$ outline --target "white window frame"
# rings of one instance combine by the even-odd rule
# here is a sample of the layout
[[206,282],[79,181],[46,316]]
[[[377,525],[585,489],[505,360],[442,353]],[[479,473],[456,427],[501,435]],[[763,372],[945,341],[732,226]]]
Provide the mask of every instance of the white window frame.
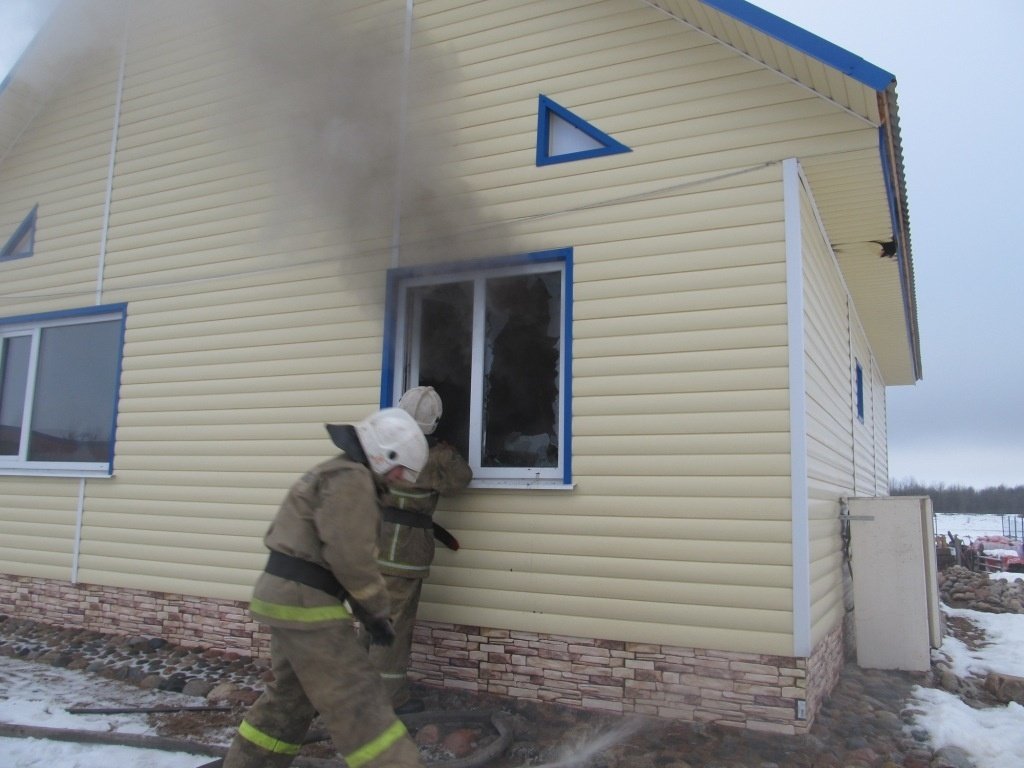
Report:
[[[408,291],[414,288],[460,282],[473,284],[473,325],[469,441],[469,454],[466,458],[475,475],[471,487],[570,488],[571,484],[571,359],[571,322],[572,270],[571,249],[561,249],[503,259],[477,261],[470,264],[437,265],[427,268],[400,268],[389,271],[388,326],[385,337],[381,406],[395,406],[403,391],[419,382],[415,350],[407,350],[408,324],[417,322],[417,318],[408,316]],[[558,429],[558,460],[556,467],[502,468],[481,466],[483,434],[483,392],[485,344],[483,331],[486,307],[482,299],[488,279],[540,273],[559,273],[561,286],[559,326],[558,365],[559,378],[556,414]]]
[[[15,456],[0,456],[0,475],[46,475],[71,477],[112,476],[120,376],[122,363],[126,305],[110,305],[106,306],[20,318],[0,319],[0,338],[27,337],[31,340],[23,407],[19,453]],[[91,324],[111,321],[120,322],[121,350],[118,356],[113,396],[113,417],[109,433],[110,454],[105,462],[81,462],[29,461],[28,446],[32,428],[31,418],[37,387],[39,352],[43,330],[54,327]],[[0,381],[4,372],[0,367]],[[1,367],[4,360],[0,357]]]

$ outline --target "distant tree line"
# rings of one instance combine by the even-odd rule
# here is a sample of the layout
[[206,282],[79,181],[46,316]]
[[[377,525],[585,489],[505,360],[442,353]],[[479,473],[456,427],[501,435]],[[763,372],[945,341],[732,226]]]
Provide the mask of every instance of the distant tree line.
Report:
[[977,490],[970,486],[948,485],[924,485],[910,479],[901,481],[890,480],[890,494],[894,496],[906,495],[913,496],[929,496],[932,500],[934,512],[946,513],[973,514],[990,513],[1015,514],[1024,513],[1024,486],[1009,487],[1004,485]]

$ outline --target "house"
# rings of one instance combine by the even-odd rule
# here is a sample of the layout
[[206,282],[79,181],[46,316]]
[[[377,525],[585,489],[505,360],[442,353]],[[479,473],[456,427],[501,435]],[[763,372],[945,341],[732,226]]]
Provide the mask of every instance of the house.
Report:
[[333,452],[323,423],[356,421],[416,383],[434,384],[446,399],[445,437],[466,452],[476,476],[467,493],[444,501],[438,515],[463,547],[439,553],[424,593],[412,670],[423,682],[586,707],[789,733],[805,732],[837,679],[849,642],[841,512],[844,497],[887,495],[886,387],[915,384],[922,373],[894,76],[742,0],[373,1],[293,4],[134,1],[116,9],[75,4],[56,13],[0,89],[0,377],[0,611],[25,618],[264,654],[269,636],[244,610],[266,554],[261,538],[286,489],[302,471]]

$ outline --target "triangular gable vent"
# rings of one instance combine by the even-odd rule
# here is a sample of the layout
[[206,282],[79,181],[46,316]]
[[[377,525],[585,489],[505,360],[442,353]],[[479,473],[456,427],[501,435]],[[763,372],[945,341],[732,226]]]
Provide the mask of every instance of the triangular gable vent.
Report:
[[542,94],[539,97],[536,162],[538,166],[549,164],[572,161],[632,151],[628,147],[612,138],[575,114]]

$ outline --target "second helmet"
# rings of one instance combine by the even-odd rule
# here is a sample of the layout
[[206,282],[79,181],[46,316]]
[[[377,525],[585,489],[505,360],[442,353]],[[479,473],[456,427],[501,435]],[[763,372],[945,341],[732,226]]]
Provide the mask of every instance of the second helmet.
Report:
[[406,391],[399,400],[398,407],[404,410],[412,416],[419,425],[424,435],[428,435],[434,432],[442,415],[443,409],[441,397],[432,386],[417,386]]

